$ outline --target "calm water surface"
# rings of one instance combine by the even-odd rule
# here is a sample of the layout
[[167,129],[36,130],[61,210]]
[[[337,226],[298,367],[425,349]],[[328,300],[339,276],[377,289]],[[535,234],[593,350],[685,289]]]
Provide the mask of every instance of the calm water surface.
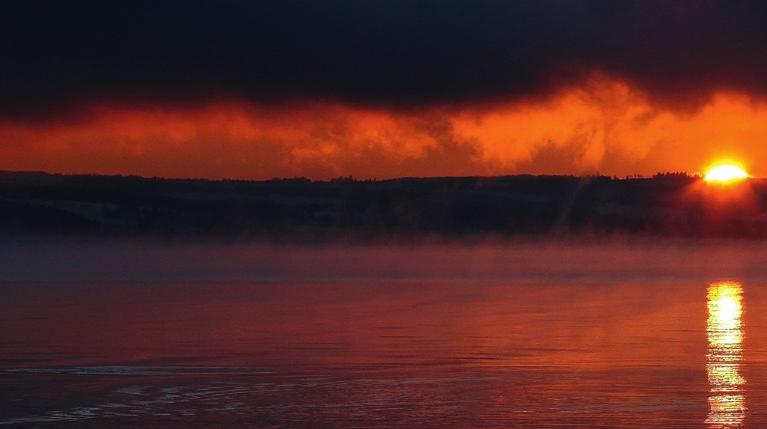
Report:
[[47,247],[6,245],[0,303],[0,425],[12,427],[65,427],[432,428],[623,427],[758,428],[767,426],[767,314],[767,289],[760,257],[754,248],[699,248],[681,244],[673,248],[577,245],[535,246],[438,246],[370,248],[185,248],[73,246],[59,243]]

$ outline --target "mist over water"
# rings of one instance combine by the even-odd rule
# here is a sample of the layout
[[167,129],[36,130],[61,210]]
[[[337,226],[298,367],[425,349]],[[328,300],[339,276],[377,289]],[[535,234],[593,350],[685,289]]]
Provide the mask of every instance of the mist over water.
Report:
[[762,252],[764,245],[759,241],[745,241],[621,238],[615,239],[483,241],[418,241],[412,242],[296,244],[167,242],[134,240],[54,241],[0,241],[0,277],[6,281],[98,281],[119,282],[146,281],[311,281],[397,280],[492,281],[578,282],[582,278],[602,282],[630,282],[665,279],[698,279],[703,282],[723,278],[758,279],[767,278],[767,257]]
[[144,242],[17,242],[0,244],[0,425],[12,427],[103,427],[107,426],[348,428],[477,427],[669,427],[714,428],[764,427],[767,401],[767,316],[760,310],[767,302],[767,267],[757,242],[646,241],[617,239],[609,241],[370,244],[363,245],[167,244]]

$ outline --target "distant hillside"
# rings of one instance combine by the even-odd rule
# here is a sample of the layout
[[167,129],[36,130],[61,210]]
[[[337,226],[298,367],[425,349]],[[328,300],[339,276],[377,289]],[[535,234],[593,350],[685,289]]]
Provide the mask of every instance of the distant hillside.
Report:
[[219,181],[154,179],[118,176],[53,175],[44,173],[0,172],[0,231],[6,236],[108,236],[211,237],[287,239],[416,237],[430,235],[455,237],[476,235],[527,236],[574,234],[606,234],[621,233],[681,236],[767,238],[767,181],[752,180],[725,188],[705,184],[698,179],[681,175],[667,175],[646,179],[616,179],[605,177],[529,176],[438,178],[406,178],[380,181],[281,179],[262,181]]

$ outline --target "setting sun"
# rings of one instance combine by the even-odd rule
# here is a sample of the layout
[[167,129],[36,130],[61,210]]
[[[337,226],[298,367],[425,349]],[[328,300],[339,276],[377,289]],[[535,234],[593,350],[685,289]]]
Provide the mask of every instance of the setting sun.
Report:
[[715,165],[709,168],[705,174],[704,179],[706,182],[721,183],[730,183],[748,178],[751,176],[740,166],[733,163],[724,163]]

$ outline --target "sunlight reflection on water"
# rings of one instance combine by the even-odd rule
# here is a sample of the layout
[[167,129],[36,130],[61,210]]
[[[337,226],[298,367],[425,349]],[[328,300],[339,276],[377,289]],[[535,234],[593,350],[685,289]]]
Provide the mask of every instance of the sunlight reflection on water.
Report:
[[[337,428],[767,428],[767,258],[743,269],[713,261],[759,254],[755,248],[708,248],[715,256],[689,268],[682,251],[568,245],[559,249],[461,247],[157,250],[145,259],[129,262],[132,251],[56,249],[79,257],[47,270],[41,261],[42,280],[18,277],[12,283],[0,274],[0,427]],[[83,280],[64,271],[65,263],[92,260],[145,273],[136,277],[115,270],[85,271],[93,280]],[[712,279],[735,278],[738,282],[712,282]],[[200,254],[220,264],[207,265]]]
[[710,409],[706,422],[709,428],[736,428],[742,426],[746,409],[743,386],[746,382],[740,371],[742,356],[743,329],[742,318],[743,307],[742,300],[742,286],[736,282],[719,282],[709,285],[707,300],[708,311],[707,328],[708,345],[707,362],[707,374],[710,387],[709,405]]

